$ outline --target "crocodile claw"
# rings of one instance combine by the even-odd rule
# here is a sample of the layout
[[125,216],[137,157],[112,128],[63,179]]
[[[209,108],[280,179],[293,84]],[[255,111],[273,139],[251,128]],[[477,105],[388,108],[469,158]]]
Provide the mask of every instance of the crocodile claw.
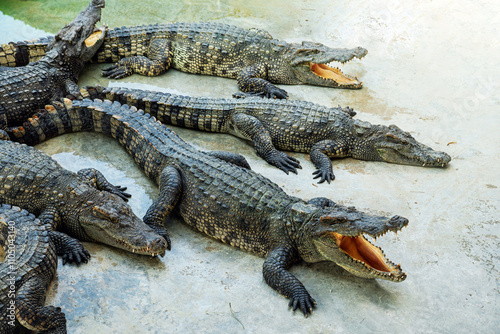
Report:
[[287,175],[291,172],[297,174],[297,169],[301,169],[300,162],[296,159],[280,151],[276,150],[266,161],[270,164],[284,171]]
[[106,77],[113,79],[119,79],[127,77],[133,74],[133,71],[127,67],[123,65],[117,64],[113,65],[113,66],[103,69],[102,74],[105,78]]
[[112,193],[118,196],[123,199],[123,200],[128,201],[128,197],[129,199],[132,195],[124,191],[127,190],[127,187],[118,186],[114,186],[113,184],[113,188],[109,189],[108,188],[108,192]]
[[335,176],[332,171],[327,171],[319,169],[312,173],[314,175],[313,179],[321,178],[320,179],[318,182],[318,183],[322,183],[326,181],[329,183],[335,179]]
[[288,94],[286,91],[275,86],[271,86],[266,89],[265,94],[266,97],[269,98],[285,99],[288,98]]
[[71,250],[67,251],[66,253],[62,255],[63,265],[67,263],[77,263],[75,264],[87,263],[88,261],[91,257],[90,253],[86,250],[85,250],[81,244],[74,244]]
[[310,296],[308,292],[304,290],[298,293],[295,293],[290,300],[289,305],[292,309],[294,311],[300,308],[306,318],[307,318],[309,314],[312,314],[314,306],[316,305],[316,301]]

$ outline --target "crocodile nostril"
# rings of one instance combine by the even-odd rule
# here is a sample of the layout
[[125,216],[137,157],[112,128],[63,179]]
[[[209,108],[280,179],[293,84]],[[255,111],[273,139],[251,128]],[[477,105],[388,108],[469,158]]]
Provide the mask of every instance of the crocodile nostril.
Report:
[[154,246],[158,246],[159,247],[164,248],[166,247],[166,243],[165,239],[161,237],[159,237],[155,238],[152,242],[153,247]]

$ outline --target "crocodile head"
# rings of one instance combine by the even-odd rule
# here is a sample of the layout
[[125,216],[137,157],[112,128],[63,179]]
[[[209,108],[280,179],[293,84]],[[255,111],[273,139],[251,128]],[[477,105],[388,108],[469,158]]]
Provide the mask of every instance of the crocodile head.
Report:
[[116,195],[101,192],[98,200],[95,204],[91,201],[87,202],[83,211],[79,215],[79,224],[90,241],[98,242],[138,254],[155,256],[164,254],[167,244],[164,238],[160,236],[133,213],[129,205],[128,205]]
[[300,256],[308,262],[332,261],[346,270],[359,277],[384,279],[396,282],[404,281],[406,274],[401,270],[401,266],[395,264],[387,259],[382,249],[376,246],[365,237],[369,236],[375,238],[384,235],[387,231],[397,232],[408,224],[408,219],[399,216],[387,217],[370,215],[359,211],[352,207],[346,207],[338,204],[322,209],[302,203],[296,203],[292,208],[292,216],[293,224],[300,225],[299,232],[301,236],[298,246]]
[[416,141],[410,134],[393,125],[388,126],[376,125],[375,126],[365,122],[354,121],[357,139],[351,149],[352,157],[357,159],[375,161],[383,161],[391,163],[429,167],[445,167],[451,161],[451,157],[447,153],[436,151],[429,147]]
[[297,83],[337,88],[352,89],[358,89],[362,88],[362,82],[358,81],[356,76],[352,77],[344,73],[337,67],[333,67],[333,62],[337,62],[343,64],[355,58],[363,58],[367,53],[366,49],[359,47],[352,49],[333,49],[319,43],[309,42],[302,42],[302,44],[289,44],[287,50],[289,62]]
[[46,51],[49,56],[52,50],[65,60],[70,59],[78,59],[83,62],[89,61],[104,41],[106,28],[104,26],[96,27],[96,23],[100,21],[101,17],[101,10],[105,5],[105,0],[92,0],[88,7],[81,12],[72,22],[63,27],[49,44]]

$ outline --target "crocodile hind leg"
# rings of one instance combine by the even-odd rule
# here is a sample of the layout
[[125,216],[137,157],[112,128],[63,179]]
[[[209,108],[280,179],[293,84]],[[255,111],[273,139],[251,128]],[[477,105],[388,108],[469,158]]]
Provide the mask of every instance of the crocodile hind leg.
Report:
[[45,223],[49,224],[51,227],[49,230],[49,235],[56,248],[56,253],[58,256],[62,256],[63,264],[70,263],[75,263],[79,264],[83,262],[87,263],[91,256],[84,248],[80,241],[71,237],[64,233],[56,231],[57,226],[60,219],[59,214],[56,209],[52,207],[48,207],[37,217]]
[[164,221],[171,213],[181,195],[182,187],[182,179],[178,170],[172,166],[166,166],[159,177],[159,187],[160,193],[158,197],[148,209],[143,219],[144,223],[148,225],[157,233],[167,241],[167,249],[171,250],[171,244],[169,236],[164,226]]
[[288,298],[290,298],[289,307],[292,307],[294,312],[299,307],[306,317],[312,312],[313,308],[316,303],[299,280],[288,271],[292,264],[293,264],[299,260],[299,256],[297,250],[288,246],[277,246],[268,255],[263,266],[263,273],[266,283],[281,294]]
[[115,79],[127,77],[135,73],[147,76],[157,76],[167,71],[171,64],[173,57],[172,47],[169,41],[163,38],[153,38],[150,43],[147,57],[143,56],[137,56],[124,58],[112,66],[103,70],[103,76]]
[[232,126],[231,132],[238,136],[245,138],[248,138],[254,142],[255,149],[258,155],[266,160],[270,164],[282,170],[287,174],[290,172],[297,173],[297,168],[300,168],[300,162],[294,158],[276,149],[273,144],[270,134],[261,122],[255,117],[241,113],[238,113],[231,116],[230,122],[230,126]]
[[30,330],[35,331],[42,331],[45,333],[61,334],[66,333],[66,319],[64,314],[60,308],[51,306],[44,306],[46,292],[48,284],[43,282],[40,277],[34,276],[27,281],[16,291],[16,318],[21,325]]
[[349,155],[349,147],[347,143],[343,142],[336,141],[328,139],[316,143],[311,149],[310,156],[311,160],[317,169],[313,174],[315,179],[320,178],[318,183],[322,183],[325,181],[330,182],[335,179],[330,158],[340,158],[345,157]]
[[126,201],[132,196],[125,192],[126,187],[116,186],[110,183],[104,176],[101,172],[93,168],[87,168],[81,170],[76,173],[84,179],[90,181],[91,185],[95,187],[96,189],[114,194]]
[[204,153],[222,160],[233,164],[250,170],[251,168],[245,157],[240,154],[224,151],[207,151],[209,152],[204,152]]
[[279,88],[272,84],[267,80],[267,66],[263,64],[255,64],[245,68],[238,73],[237,80],[239,89],[243,92],[257,96],[265,96],[268,98],[272,98],[285,99],[288,97],[288,93],[284,90]]

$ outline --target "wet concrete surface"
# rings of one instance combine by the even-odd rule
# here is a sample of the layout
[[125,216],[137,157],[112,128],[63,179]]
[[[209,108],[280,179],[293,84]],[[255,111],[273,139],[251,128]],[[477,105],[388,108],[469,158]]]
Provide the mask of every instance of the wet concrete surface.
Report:
[[[262,277],[263,259],[220,243],[188,228],[177,217],[167,222],[173,249],[163,258],[150,258],[91,243],[84,244],[93,256],[89,264],[78,267],[61,264],[47,302],[61,307],[66,314],[71,333],[320,333],[376,333],[380,332],[441,333],[497,332],[499,327],[499,246],[498,209],[500,202],[500,123],[498,85],[500,56],[498,3],[486,1],[397,2],[388,6],[382,1],[358,3],[343,1],[256,1],[178,2],[174,5],[152,0],[123,2],[107,0],[102,19],[111,27],[156,22],[209,20],[268,30],[275,37],[292,42],[310,40],[337,47],[363,46],[370,51],[366,57],[343,66],[345,72],[358,75],[366,87],[355,91],[306,86],[283,86],[293,99],[307,100],[330,106],[349,105],[358,112],[357,118],[374,123],[396,124],[427,145],[448,152],[453,160],[447,169],[432,169],[346,159],[333,161],[336,180],[329,185],[316,185],[312,178],[313,167],[307,155],[291,153],[303,166],[298,175],[288,175],[268,165],[257,156],[249,143],[228,135],[210,134],[174,128],[182,138],[205,150],[225,149],[245,155],[253,168],[281,186],[290,194],[306,199],[320,196],[376,214],[402,215],[411,221],[399,235],[387,235],[377,241],[392,261],[401,263],[409,277],[402,283],[361,279],[330,263],[296,265],[292,270],[318,302],[316,310],[308,319],[287,309],[288,301],[266,285]],[[52,156],[65,167],[74,171],[86,167],[97,167],[114,183],[127,186],[133,196],[130,203],[137,215],[142,216],[158,192],[156,185],[149,181],[120,146],[110,138],[92,134],[72,134],[51,140],[37,147]],[[135,75],[123,80],[108,80],[100,77],[100,69],[108,65],[92,64],[84,70],[80,83],[158,89],[194,96],[230,97],[238,89],[234,80],[169,71],[160,77],[148,78]],[[38,29],[56,32],[44,16],[0,3],[0,10]],[[3,14],[0,18],[1,43],[27,38],[32,33]],[[87,4],[71,2],[71,10],[61,10],[71,20]],[[64,5],[55,1],[30,2],[25,7],[51,8]]]

